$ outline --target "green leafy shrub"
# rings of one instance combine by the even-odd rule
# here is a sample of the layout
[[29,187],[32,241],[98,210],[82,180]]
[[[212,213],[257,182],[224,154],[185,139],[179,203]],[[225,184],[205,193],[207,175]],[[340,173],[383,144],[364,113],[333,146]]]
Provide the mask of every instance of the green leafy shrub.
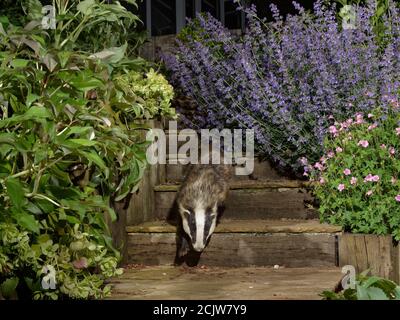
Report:
[[[107,49],[94,54],[73,50],[61,44],[68,42],[57,38],[57,31],[43,31],[38,23],[31,23],[25,28],[0,23],[0,295],[7,298],[61,299],[66,298],[101,298],[110,294],[110,288],[103,281],[122,272],[117,266],[120,256],[115,249],[103,216],[108,215],[115,221],[116,214],[110,205],[111,201],[120,201],[136,189],[146,166],[145,152],[147,145],[127,123],[122,121],[117,102],[128,99],[124,92],[114,86],[114,78],[123,77],[124,73],[135,69],[140,61],[126,57],[127,45]],[[146,81],[148,88],[141,91],[144,111],[139,114],[132,114],[130,119],[141,119],[146,115],[158,116],[157,111],[170,114],[168,96],[157,97],[159,86],[167,86],[161,77],[150,71]],[[41,284],[46,277],[46,268],[54,269],[57,287],[48,289]]]
[[339,292],[329,291],[324,291],[321,295],[324,300],[400,300],[400,286],[394,282],[390,280],[383,278],[375,276],[368,276],[368,271],[366,271],[357,276],[354,288],[348,288]]
[[121,75],[114,78],[114,83],[117,91],[113,105],[120,109],[122,117],[129,121],[136,118],[145,118],[147,119],[162,116],[173,118],[176,116],[175,111],[171,106],[171,101],[174,95],[173,88],[163,76],[152,69],[144,75],[141,72],[133,71]]
[[399,153],[400,149],[400,116],[398,112],[399,101],[392,99],[393,109],[384,114],[378,109],[371,113],[364,115],[360,113],[342,123],[336,123],[329,128],[330,137],[325,140],[325,148],[327,152],[316,165],[306,167],[306,171],[312,171],[311,177],[319,182],[315,188],[315,194],[320,203],[319,209],[322,221],[325,221],[343,226],[345,230],[357,233],[365,233],[382,235],[389,234],[393,235],[396,240],[400,240],[400,183],[399,179],[400,165]]
[[[133,55],[137,54],[137,49],[143,44],[146,39],[146,31],[138,31],[137,27],[142,23],[137,15],[133,13],[137,8],[137,0],[131,0],[114,1],[94,0],[3,0],[0,4],[0,16],[6,16],[15,25],[23,26],[32,21],[41,22],[44,15],[43,7],[47,5],[54,5],[57,13],[57,27],[55,31],[55,37],[57,45],[65,48],[81,50],[89,52],[96,52],[105,48],[121,46],[125,43],[129,43],[129,50],[128,55]],[[131,10],[127,10],[128,6]]]

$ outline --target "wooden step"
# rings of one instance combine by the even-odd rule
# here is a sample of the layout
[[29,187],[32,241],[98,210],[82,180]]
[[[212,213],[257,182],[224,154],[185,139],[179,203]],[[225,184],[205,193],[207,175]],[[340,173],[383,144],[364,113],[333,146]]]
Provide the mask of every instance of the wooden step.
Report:
[[[248,220],[243,222],[233,221],[222,221],[203,254],[200,260],[200,264],[212,266],[227,266],[231,267],[280,265],[286,267],[335,266],[337,258],[337,236],[340,231],[340,227],[320,224],[316,221],[272,221]],[[175,256],[176,244],[175,228],[159,222],[136,226],[128,227],[127,259],[128,263],[151,265],[167,265],[172,264]]]
[[[122,276],[111,279],[112,295],[109,299],[168,300],[250,300],[260,300],[273,299],[286,300],[290,299],[303,300],[321,300],[320,293],[327,290],[333,290],[343,275],[340,268],[332,267],[284,268],[275,269],[271,267],[230,268],[212,267],[190,268],[166,266],[135,266],[127,265]],[[229,316],[225,318],[236,318]]]
[[[231,219],[235,218],[240,219],[278,219],[282,218],[299,219],[317,218],[317,212],[306,205],[312,202],[313,198],[307,190],[309,184],[305,182],[294,180],[256,181],[246,180],[248,181],[234,181],[231,185],[229,194],[225,202],[225,209],[222,215],[226,218]],[[175,203],[176,193],[179,188],[179,184],[163,184],[155,187],[155,211],[158,219],[174,219],[177,213]]]
[[[284,220],[264,220],[260,219],[246,220],[234,220],[222,219],[215,229],[214,233],[296,233],[336,233],[341,232],[341,227],[336,225],[321,223],[317,219],[303,220],[292,219]],[[128,226],[126,228],[126,232],[131,233],[176,233],[176,226],[165,221],[153,221],[151,222],[146,222],[138,225]]]
[[[279,180],[286,181],[287,177],[280,175],[271,165],[268,161],[263,161],[256,158],[254,162],[254,168],[253,172],[249,175],[233,175],[233,181],[252,180]],[[172,183],[177,182],[181,182],[185,175],[189,166],[178,163],[176,164],[168,162],[166,165],[166,181]],[[182,155],[178,155],[167,158],[170,159],[174,159],[178,161],[182,158]]]

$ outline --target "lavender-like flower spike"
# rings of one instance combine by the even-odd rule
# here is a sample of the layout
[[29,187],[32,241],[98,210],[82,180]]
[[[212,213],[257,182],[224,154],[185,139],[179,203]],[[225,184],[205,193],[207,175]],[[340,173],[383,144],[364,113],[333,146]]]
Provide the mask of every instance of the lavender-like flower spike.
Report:
[[197,102],[197,115],[193,123],[199,126],[216,127],[255,128],[258,153],[267,156],[280,166],[291,169],[302,177],[304,168],[298,160],[305,156],[311,164],[319,160],[323,152],[323,141],[331,125],[330,116],[339,121],[346,120],[358,111],[368,112],[376,107],[393,108],[400,86],[400,9],[390,0],[389,16],[381,17],[387,27],[385,38],[389,40],[382,46],[377,45],[371,18],[374,11],[372,5],[356,6],[356,28],[345,29],[336,18],[336,8],[334,4],[328,6],[325,1],[319,0],[314,3],[313,14],[309,14],[297,3],[293,4],[300,13],[283,19],[275,5],[270,6],[274,21],[267,23],[258,17],[255,6],[246,8],[247,30],[243,36],[236,36],[210,15],[199,15],[197,19],[189,22],[189,27],[192,31],[191,35],[177,44],[176,51],[171,55],[164,57],[165,64],[171,73],[171,82],[185,94]]

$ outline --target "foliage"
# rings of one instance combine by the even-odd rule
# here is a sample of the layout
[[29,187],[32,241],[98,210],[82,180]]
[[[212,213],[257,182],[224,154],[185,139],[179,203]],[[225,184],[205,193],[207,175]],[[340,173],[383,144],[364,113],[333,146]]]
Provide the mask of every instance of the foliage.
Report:
[[137,15],[126,9],[126,5],[130,5],[133,9],[137,9],[137,0],[123,0],[122,4],[118,1],[90,0],[17,0],[17,3],[13,0],[11,5],[7,3],[0,4],[0,14],[12,19],[13,24],[25,25],[32,20],[41,23],[44,16],[50,13],[42,8],[47,5],[55,5],[56,21],[57,27],[54,33],[49,33],[49,37],[54,35],[55,46],[59,48],[62,47],[69,50],[75,49],[90,52],[96,52],[105,48],[118,47],[128,43],[129,47],[128,56],[137,54],[137,50],[144,42],[146,38],[145,32],[137,32],[137,26],[142,23]]
[[[384,114],[379,109],[367,115],[359,114],[341,123],[335,123],[330,127],[331,137],[326,139],[325,146],[328,151],[315,165],[306,167],[306,171],[311,171],[311,177],[319,182],[315,187],[315,194],[320,203],[319,209],[322,220],[335,224],[342,225],[345,229],[355,233],[386,234],[392,234],[396,240],[400,240],[400,206],[399,181],[400,161],[399,157],[400,143],[400,117],[398,110],[389,110]],[[390,101],[396,109],[400,108],[398,100]]]
[[[385,34],[387,30],[388,25],[385,24],[385,14],[390,14],[390,0],[374,0],[375,6],[375,10],[374,14],[370,18],[372,26],[373,26],[373,30],[379,43],[385,41]],[[364,4],[369,1],[363,0],[337,0],[337,2],[341,4],[344,10],[341,10],[341,14],[339,14],[342,19],[347,15],[352,13],[348,12],[349,6],[353,6],[357,10],[358,5]]]
[[258,18],[254,7],[247,10],[248,29],[243,37],[234,36],[210,15],[206,20],[200,15],[195,22],[191,22],[188,27],[196,30],[195,37],[191,37],[192,31],[186,33],[183,41],[178,41],[176,52],[163,58],[171,74],[172,84],[186,95],[194,99],[198,106],[198,114],[192,119],[186,119],[187,125],[196,128],[227,127],[250,128],[255,130],[257,154],[268,156],[283,169],[289,168],[300,175],[302,169],[299,159],[305,156],[315,163],[323,153],[323,143],[329,123],[328,117],[332,115],[338,120],[344,119],[358,111],[369,111],[378,104],[384,105],[383,96],[392,94],[399,87],[400,47],[400,10],[391,2],[390,7],[391,17],[384,16],[385,22],[391,25],[387,35],[391,40],[383,50],[376,44],[370,18],[375,12],[373,6],[360,6],[357,12],[357,29],[342,30],[336,17],[335,4],[327,5],[318,0],[314,5],[314,14],[306,12],[298,5],[299,15],[287,16],[285,22],[275,7],[271,7],[275,18],[274,22],[269,23]]
[[[126,45],[107,49],[93,54],[73,50],[74,46],[64,45],[69,36],[77,35],[78,31],[71,31],[66,39],[57,41],[57,31],[42,30],[39,23],[30,22],[25,28],[14,26],[8,22],[0,26],[0,293],[6,297],[18,296],[38,299],[85,298],[101,298],[110,293],[110,287],[104,285],[104,280],[121,272],[117,267],[119,253],[114,249],[103,216],[108,215],[115,221],[116,215],[109,202],[121,200],[136,189],[146,166],[145,154],[147,143],[143,142],[127,122],[121,121],[118,103],[126,98],[125,93],[114,85],[113,79],[123,77],[125,71],[134,71],[139,62],[126,57]],[[132,115],[131,119],[142,119],[147,113],[157,117],[157,110],[170,114],[168,96],[158,97],[158,86],[167,86],[164,79],[151,71],[144,85],[149,85],[141,91],[144,109],[142,113]],[[46,274],[42,269],[47,266],[54,267],[56,274],[57,289],[47,290],[40,285]],[[163,103],[158,109],[155,103]]]
[[400,286],[394,282],[390,280],[380,277],[367,275],[369,271],[368,270],[357,276],[354,288],[348,288],[337,293],[332,291],[324,291],[321,295],[324,300],[400,300]]
[[140,72],[132,71],[114,78],[114,84],[121,94],[116,95],[116,97],[123,97],[113,104],[121,110],[122,117],[128,121],[137,118],[153,118],[159,115],[171,118],[175,117],[175,110],[171,108],[171,101],[173,97],[173,88],[163,76],[152,69],[144,75]]

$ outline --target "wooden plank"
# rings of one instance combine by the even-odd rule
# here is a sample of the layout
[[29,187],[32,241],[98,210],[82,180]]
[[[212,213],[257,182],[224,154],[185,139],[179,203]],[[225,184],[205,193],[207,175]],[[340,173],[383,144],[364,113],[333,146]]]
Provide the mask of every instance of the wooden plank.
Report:
[[[230,190],[251,189],[269,189],[284,188],[282,189],[289,188],[302,188],[310,186],[310,183],[306,181],[292,180],[248,180],[244,181],[233,181],[230,185]],[[164,192],[175,192],[179,190],[180,185],[175,183],[168,184],[164,184],[155,186],[154,189],[155,191]]]
[[[320,223],[318,220],[263,220],[259,219],[251,220],[223,220],[216,226],[215,233],[297,233],[334,233],[341,232],[341,226]],[[146,222],[139,225],[129,226],[126,227],[126,232],[131,233],[172,233],[176,232],[176,226],[170,224],[165,221],[155,221],[151,222]]]
[[[150,221],[155,219],[155,197],[154,186],[165,181],[165,168],[161,165],[149,165],[145,171],[142,179],[139,184],[138,191],[131,196],[128,208],[126,211],[127,218],[126,220],[128,225],[141,223],[145,221]],[[151,120],[139,121],[137,122],[151,128],[159,128],[163,126],[159,121]],[[145,139],[148,130],[139,130],[142,139]]]
[[[237,181],[244,180],[265,180],[274,181],[279,180],[288,181],[288,178],[281,175],[273,168],[269,162],[256,159],[254,163],[254,169],[252,175],[244,176],[234,175],[233,180]],[[166,167],[167,177],[167,181],[172,182],[181,182],[184,176],[187,169],[188,169],[188,165],[176,164],[167,164]],[[303,181],[302,185],[306,185]]]
[[395,281],[399,281],[399,265],[398,252],[399,248],[393,245],[392,237],[390,235],[386,236],[357,234],[350,234],[346,233],[339,236],[339,262],[340,266],[351,265],[355,267],[357,273],[370,269],[371,274],[391,279]]
[[[286,300],[290,299],[301,300],[321,300],[320,293],[326,290],[332,290],[341,278],[341,269],[336,267],[282,268],[276,269],[268,267],[230,268],[213,267],[209,268],[191,268],[167,266],[128,266],[122,276],[111,279],[112,295],[109,299],[168,300],[213,300],[217,299],[228,300],[258,300],[273,299]],[[178,319],[180,317],[170,317]],[[234,319],[236,317],[226,317]]]
[[[288,267],[302,267],[335,266],[335,235],[322,233],[318,234],[307,233],[303,234],[256,234],[238,233],[232,234],[226,233],[214,234],[208,246],[203,253],[200,261],[201,265],[238,267],[245,266],[263,266],[278,265]],[[158,265],[173,264],[176,246],[174,233],[161,233],[157,234],[147,233],[129,233],[128,238],[128,262],[134,264]]]
[[[223,213],[223,217],[229,219],[255,219],[259,218],[270,219],[276,219],[287,218],[294,219],[317,218],[317,211],[305,207],[305,202],[312,202],[312,196],[303,189],[297,188],[265,188],[263,189],[235,189],[230,191],[226,201],[226,207]],[[176,192],[166,191],[164,192],[156,192],[155,199],[156,203],[155,208],[157,214],[157,218],[161,220],[166,219],[173,219],[177,215],[175,203]]]

